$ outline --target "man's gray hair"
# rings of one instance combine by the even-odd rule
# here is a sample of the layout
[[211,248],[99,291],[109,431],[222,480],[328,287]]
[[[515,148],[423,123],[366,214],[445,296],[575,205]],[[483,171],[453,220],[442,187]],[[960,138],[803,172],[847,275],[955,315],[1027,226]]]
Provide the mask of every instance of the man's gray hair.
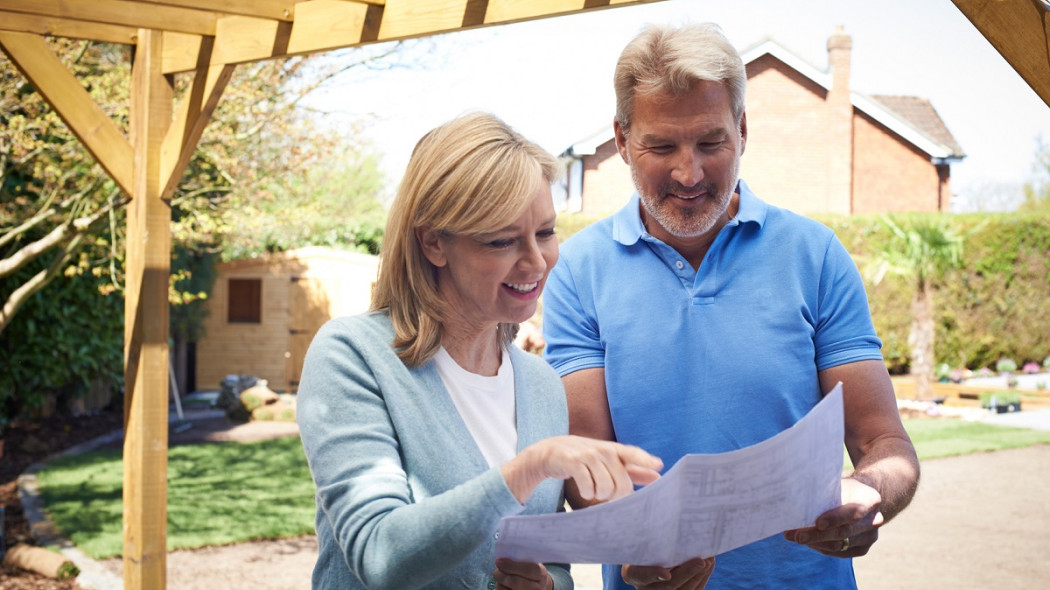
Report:
[[616,118],[625,133],[629,131],[635,94],[663,93],[677,95],[687,92],[697,80],[724,83],[729,92],[732,112],[736,121],[740,121],[744,108],[747,78],[741,56],[725,36],[720,27],[712,22],[679,26],[650,25],[626,46],[618,60],[614,76],[614,84],[616,95]]

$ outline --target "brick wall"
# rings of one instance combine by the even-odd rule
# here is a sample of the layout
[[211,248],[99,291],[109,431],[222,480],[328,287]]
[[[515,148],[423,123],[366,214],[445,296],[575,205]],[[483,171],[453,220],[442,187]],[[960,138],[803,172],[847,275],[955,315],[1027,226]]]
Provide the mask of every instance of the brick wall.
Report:
[[829,207],[829,191],[828,174],[826,90],[769,55],[748,64],[749,85],[746,105],[748,137],[741,165],[741,176],[760,198],[770,203],[802,213],[827,211]]
[[630,169],[623,160],[616,147],[614,137],[598,147],[595,154],[584,158],[582,213],[590,217],[599,217],[613,213],[621,208],[633,193],[635,189],[630,173]]
[[[853,213],[886,213],[910,211],[919,212],[947,211],[949,206],[947,177],[942,179],[937,167],[930,162],[929,156],[903,140],[873,119],[861,113],[854,115],[854,176]],[[943,194],[940,204],[937,198]]]

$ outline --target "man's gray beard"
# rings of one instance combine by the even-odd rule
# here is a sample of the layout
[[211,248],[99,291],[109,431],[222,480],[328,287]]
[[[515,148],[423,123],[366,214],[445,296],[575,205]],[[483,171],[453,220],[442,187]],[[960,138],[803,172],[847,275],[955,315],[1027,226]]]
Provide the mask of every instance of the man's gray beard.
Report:
[[665,231],[678,238],[691,238],[699,236],[711,230],[726,212],[738,182],[740,161],[738,157],[733,167],[733,175],[734,180],[716,200],[716,207],[713,211],[709,210],[701,217],[693,216],[682,218],[665,211],[657,211],[655,205],[660,199],[659,195],[649,198],[644,195],[634,166],[630,166],[632,179],[641,198],[641,202],[646,211]]

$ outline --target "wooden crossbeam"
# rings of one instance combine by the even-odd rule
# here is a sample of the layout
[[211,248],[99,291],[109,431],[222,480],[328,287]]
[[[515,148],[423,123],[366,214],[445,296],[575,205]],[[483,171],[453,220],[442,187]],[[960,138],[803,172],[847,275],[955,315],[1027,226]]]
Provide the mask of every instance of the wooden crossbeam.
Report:
[[[274,20],[232,16],[218,19],[216,51],[213,57],[217,62],[233,64],[343,48],[370,42],[404,39],[487,25],[513,22],[620,5],[639,4],[657,0],[389,0],[384,3],[341,0],[311,0],[296,5],[294,22],[280,23]],[[178,73],[193,70],[198,62],[199,35],[180,34],[165,36],[164,73]]]
[[142,3],[163,6],[168,6],[216,12],[231,15],[251,16],[255,17],[289,21],[293,19],[295,5],[306,0],[224,0],[220,2],[213,0],[137,0]]
[[96,103],[40,36],[28,33],[0,31],[0,45],[13,63],[48,102],[82,143],[126,194],[131,194],[133,157],[131,145],[120,129]]
[[1041,0],[952,0],[957,7],[1042,99],[1046,104],[1050,106],[1050,11]]
[[0,11],[0,30],[31,33],[39,35],[47,35],[119,44],[136,44],[138,29],[134,27],[89,22],[49,16]]
[[169,30],[201,35],[214,35],[216,23],[219,17],[216,13],[173,6],[151,4],[140,1],[110,0],[34,0],[30,3],[23,0],[0,0],[0,10],[18,13],[35,14],[41,16],[72,19],[88,22],[144,28],[162,31]]

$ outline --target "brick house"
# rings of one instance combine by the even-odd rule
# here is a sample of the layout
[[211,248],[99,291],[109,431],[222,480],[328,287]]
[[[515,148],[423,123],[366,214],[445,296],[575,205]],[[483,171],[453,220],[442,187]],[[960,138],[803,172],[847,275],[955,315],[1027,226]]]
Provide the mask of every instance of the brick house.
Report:
[[[910,96],[865,96],[850,89],[851,38],[839,29],[827,40],[829,69],[823,73],[769,38],[742,53],[748,76],[747,111],[748,139],[740,174],[757,194],[767,202],[804,214],[834,213],[841,214],[948,211],[950,206],[950,165],[966,156],[928,100]],[[590,216],[606,215],[620,208],[633,190],[629,170],[618,154],[611,126],[573,145],[562,154],[569,164],[566,184],[568,209]]]

